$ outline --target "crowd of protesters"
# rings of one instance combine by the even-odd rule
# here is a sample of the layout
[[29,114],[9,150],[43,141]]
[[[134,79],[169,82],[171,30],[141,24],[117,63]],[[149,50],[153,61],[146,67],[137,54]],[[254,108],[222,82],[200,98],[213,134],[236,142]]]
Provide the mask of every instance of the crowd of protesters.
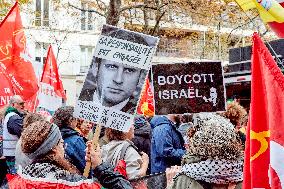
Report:
[[[141,115],[136,116],[128,132],[123,132],[108,128],[102,128],[98,148],[94,149],[91,140],[95,132],[96,124],[73,117],[74,107],[66,106],[59,108],[50,119],[36,113],[28,113],[24,111],[24,100],[19,96],[13,96],[8,106],[0,111],[1,127],[3,142],[0,155],[1,173],[0,183],[3,188],[7,187],[6,174],[20,174],[35,178],[63,180],[70,182],[76,182],[87,179],[91,180],[94,188],[134,188],[129,181],[151,174],[166,172],[169,189],[180,189],[191,188],[195,189],[212,188],[241,188],[243,177],[243,154],[245,138],[245,127],[247,119],[247,111],[236,102],[229,103],[225,113],[206,113],[145,117]],[[87,178],[82,175],[87,162],[91,162],[91,170]]]

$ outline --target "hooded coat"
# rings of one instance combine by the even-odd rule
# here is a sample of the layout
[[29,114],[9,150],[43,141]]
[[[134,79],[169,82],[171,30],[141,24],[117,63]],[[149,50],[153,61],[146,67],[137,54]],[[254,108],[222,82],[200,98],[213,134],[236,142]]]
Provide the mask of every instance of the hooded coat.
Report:
[[152,129],[151,155],[151,174],[155,173],[164,172],[166,168],[170,167],[174,165],[180,165],[182,156],[185,154],[184,142],[183,138],[181,134],[177,129],[174,123],[164,116],[155,116],[150,122]]
[[60,127],[61,134],[64,141],[65,149],[65,153],[67,157],[68,160],[82,173],[84,172],[85,164],[86,166],[85,156],[86,144],[83,137],[75,130],[70,127],[62,127],[61,129]]

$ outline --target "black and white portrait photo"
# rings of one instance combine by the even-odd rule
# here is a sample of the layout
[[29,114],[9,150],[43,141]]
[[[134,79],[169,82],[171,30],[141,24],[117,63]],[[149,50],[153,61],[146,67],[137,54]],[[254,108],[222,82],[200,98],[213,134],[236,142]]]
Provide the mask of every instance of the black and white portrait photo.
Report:
[[75,117],[86,119],[90,121],[102,123],[107,127],[111,127],[120,130],[126,130],[130,123],[136,111],[139,101],[140,96],[146,77],[151,66],[151,62],[157,46],[158,38],[151,36],[118,28],[113,26],[104,25],[96,46],[93,58],[82,89],[75,106]]

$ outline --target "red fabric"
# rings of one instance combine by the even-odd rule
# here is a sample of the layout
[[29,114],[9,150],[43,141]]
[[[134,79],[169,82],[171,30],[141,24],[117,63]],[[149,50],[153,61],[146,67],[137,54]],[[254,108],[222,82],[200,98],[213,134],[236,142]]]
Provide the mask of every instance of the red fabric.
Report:
[[153,95],[150,84],[149,79],[147,78],[141,95],[137,111],[138,114],[143,115],[153,116],[154,114],[154,106]]
[[65,184],[61,183],[51,182],[38,181],[34,181],[20,177],[19,175],[7,175],[7,177],[9,189],[33,189],[37,188],[46,189],[87,189],[98,189],[102,188],[100,184],[96,183],[89,184],[87,183],[76,184],[76,186],[72,185]]
[[[270,26],[270,27],[276,34],[279,38],[284,38],[284,23],[271,22],[267,24]],[[284,2],[279,4],[282,5],[280,6],[284,7]]]
[[26,39],[23,28],[22,24],[19,10],[17,1],[0,25],[0,73],[4,75],[11,84],[14,93],[22,96],[26,100],[33,96],[38,90],[38,88],[36,76],[26,48]]
[[114,171],[119,173],[125,177],[125,178],[129,178],[127,177],[126,166],[126,162],[123,160],[119,160],[115,168],[114,167]]
[[[245,155],[244,178],[244,189],[261,188],[269,189],[270,188],[281,189],[280,182],[278,177],[283,179],[284,151],[284,76],[272,57],[267,48],[261,40],[256,32],[253,36],[252,61],[251,101],[250,118],[248,123]],[[273,187],[270,187],[269,180],[270,180]],[[272,166],[270,169],[270,163]],[[282,179],[282,185],[284,184]]]
[[1,83],[0,92],[0,109],[9,103],[10,98],[14,95],[13,90],[13,89],[10,83],[2,72],[0,70],[0,79]]
[[41,79],[41,82],[44,83],[48,84],[53,87],[56,94],[66,100],[66,96],[61,79],[59,74],[55,56],[54,55],[52,48],[52,46],[50,45],[48,50],[46,62],[44,67],[43,72]]

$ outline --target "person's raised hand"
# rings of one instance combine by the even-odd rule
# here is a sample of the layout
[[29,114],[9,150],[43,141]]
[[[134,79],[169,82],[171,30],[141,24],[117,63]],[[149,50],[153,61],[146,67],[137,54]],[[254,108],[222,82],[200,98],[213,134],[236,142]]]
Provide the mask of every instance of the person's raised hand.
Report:
[[179,172],[180,172],[181,168],[180,166],[171,166],[171,168],[167,168],[166,170],[167,186],[171,185],[173,181],[173,177]]
[[88,141],[87,143],[86,156],[86,161],[88,161],[92,163],[92,168],[94,169],[99,165],[102,163],[101,152],[99,145],[97,145],[97,149],[95,151],[92,143],[92,141]]

